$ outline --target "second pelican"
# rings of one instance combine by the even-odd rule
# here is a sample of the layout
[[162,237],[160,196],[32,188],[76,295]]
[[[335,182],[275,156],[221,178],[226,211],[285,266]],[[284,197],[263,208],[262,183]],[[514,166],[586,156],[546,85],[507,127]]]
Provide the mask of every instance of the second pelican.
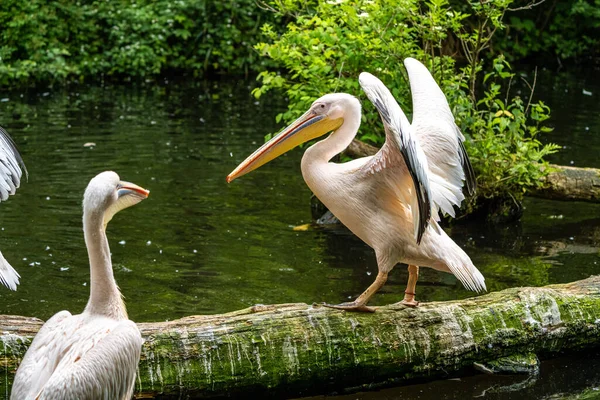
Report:
[[360,85],[379,112],[385,128],[386,142],[375,156],[362,158],[341,164],[330,162],[333,157],[344,150],[357,134],[361,119],[361,105],[355,97],[344,93],[327,94],[315,101],[307,112],[247,158],[227,178],[228,182],[257,168],[302,143],[331,132],[330,136],[305,150],[301,165],[303,177],[311,190],[346,227],[375,250],[378,266],[378,274],[373,284],[352,302],[327,306],[339,309],[374,312],[373,308],[366,306],[369,300],[385,283],[389,273],[397,263],[408,263],[409,279],[403,302],[407,306],[418,306],[414,298],[419,265],[453,273],[469,290],[480,291],[486,290],[484,278],[467,255],[438,225],[440,210],[454,217],[454,205],[459,206],[464,198],[462,188],[464,180],[469,194],[475,191],[475,177],[463,144],[464,137],[456,125],[445,96],[425,66],[415,59],[408,58],[404,61],[409,77],[413,102],[413,120],[411,124],[390,92],[380,80],[365,71],[359,77]]

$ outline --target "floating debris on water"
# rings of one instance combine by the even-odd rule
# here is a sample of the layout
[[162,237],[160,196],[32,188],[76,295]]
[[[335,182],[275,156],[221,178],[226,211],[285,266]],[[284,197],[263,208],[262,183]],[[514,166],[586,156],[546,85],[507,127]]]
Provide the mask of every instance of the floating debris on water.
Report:
[[300,225],[293,227],[293,231],[308,231],[310,229],[311,225],[312,224],[302,224],[304,225]]

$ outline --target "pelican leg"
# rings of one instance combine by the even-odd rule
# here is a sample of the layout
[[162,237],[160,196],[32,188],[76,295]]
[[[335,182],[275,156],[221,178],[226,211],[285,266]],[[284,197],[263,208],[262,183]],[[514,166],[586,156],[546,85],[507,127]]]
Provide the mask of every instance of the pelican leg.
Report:
[[374,282],[357,298],[351,302],[347,302],[336,305],[333,305],[324,303],[323,306],[331,308],[350,311],[371,312],[375,312],[375,308],[366,306],[371,297],[384,285],[387,280],[388,273],[379,271],[377,276]]
[[409,274],[407,286],[404,298],[400,303],[406,306],[411,307],[417,307],[419,304],[419,302],[415,301],[416,285],[418,278],[419,271],[419,267],[415,265],[408,265],[408,270]]

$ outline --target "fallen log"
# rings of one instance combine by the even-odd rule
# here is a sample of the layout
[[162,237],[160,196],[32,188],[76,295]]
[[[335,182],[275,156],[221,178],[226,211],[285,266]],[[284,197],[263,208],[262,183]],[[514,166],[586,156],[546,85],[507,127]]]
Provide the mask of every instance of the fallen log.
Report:
[[593,202],[600,202],[600,169],[592,168],[583,168],[554,165],[550,165],[555,171],[550,173],[546,178],[546,186],[542,189],[531,192],[533,196],[557,200],[571,200]]
[[[600,202],[600,169],[592,168],[583,168],[557,165],[551,164],[550,166],[554,171],[549,174],[545,179],[545,188],[529,192],[530,195],[538,197],[556,200],[571,200],[593,202]],[[346,150],[345,153],[353,158],[363,157],[375,154],[379,148],[357,140],[354,140]]]
[[[432,379],[471,370],[474,363],[483,364],[505,357],[521,354],[551,355],[568,350],[580,350],[600,345],[600,276],[572,283],[536,288],[513,288],[465,300],[424,304],[416,309],[397,305],[378,307],[375,314],[351,313],[303,304],[261,305],[222,315],[192,316],[173,321],[137,324],[145,339],[139,369],[137,392],[145,397],[158,393],[168,396],[192,398],[239,395],[296,395],[326,392],[343,388],[365,389],[378,385],[397,384],[417,379]],[[14,372],[42,321],[30,317],[0,316],[0,326],[4,376],[1,385],[10,384]]]

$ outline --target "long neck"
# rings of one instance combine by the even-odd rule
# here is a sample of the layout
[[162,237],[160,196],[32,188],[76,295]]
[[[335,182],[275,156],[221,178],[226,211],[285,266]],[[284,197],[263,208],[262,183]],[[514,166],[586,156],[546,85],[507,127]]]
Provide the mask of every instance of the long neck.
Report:
[[90,213],[84,213],[83,223],[86,247],[87,247],[90,265],[90,297],[85,310],[86,313],[101,315],[111,318],[118,319],[127,319],[127,313],[119,290],[114,279],[109,246],[105,231],[103,220],[103,216]]
[[356,135],[360,126],[361,116],[360,107],[357,107],[347,114],[342,125],[325,139],[318,142],[309,148],[305,153],[302,161],[304,170],[304,164],[319,162],[329,162],[335,156],[348,147]]

